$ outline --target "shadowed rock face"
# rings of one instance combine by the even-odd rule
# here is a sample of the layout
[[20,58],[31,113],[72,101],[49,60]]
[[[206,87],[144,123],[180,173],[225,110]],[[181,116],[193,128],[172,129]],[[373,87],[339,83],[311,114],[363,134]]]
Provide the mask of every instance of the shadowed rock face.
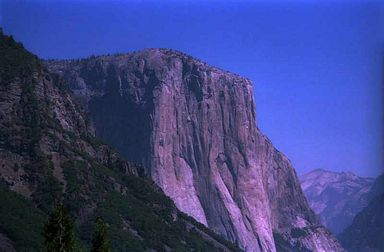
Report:
[[355,252],[364,251],[375,252],[384,251],[384,210],[383,212],[384,204],[384,175],[380,175],[375,181],[369,193],[371,199],[368,205],[361,210],[354,218],[352,224],[348,227],[338,236],[342,244],[348,251]]
[[374,178],[363,178],[349,172],[341,172],[341,173],[319,169],[318,169],[304,175],[301,179],[302,188],[308,200],[311,207],[320,217],[322,223],[336,235],[341,233],[345,228],[351,224],[354,216],[366,206],[372,197],[370,191],[371,188],[374,182]]
[[43,227],[53,206],[60,201],[70,210],[81,247],[92,244],[90,233],[94,222],[98,217],[107,221],[110,235],[110,243],[112,251],[222,251],[228,252],[240,251],[237,247],[225,240],[191,218],[179,212],[171,200],[149,179],[136,176],[143,169],[125,161],[121,156],[94,136],[94,132],[83,109],[62,81],[48,73],[38,58],[27,51],[10,36],[4,35],[0,29],[0,204],[0,251],[44,251]]
[[[230,73],[211,67],[204,63],[178,52],[162,49],[150,49],[136,53],[121,55],[96,57],[78,61],[51,61],[46,63],[51,71],[59,74],[67,80],[75,94],[83,100],[94,122],[97,134],[119,150],[128,160],[143,164],[153,179],[175,203],[179,209],[187,213],[202,223],[249,251],[276,251],[273,233],[278,234],[281,239],[291,242],[291,245],[317,251],[337,251],[342,249],[327,231],[318,225],[317,219],[308,206],[302,192],[295,172],[286,157],[276,150],[271,143],[257,128],[251,81]],[[299,236],[293,234],[296,229],[302,230]]]

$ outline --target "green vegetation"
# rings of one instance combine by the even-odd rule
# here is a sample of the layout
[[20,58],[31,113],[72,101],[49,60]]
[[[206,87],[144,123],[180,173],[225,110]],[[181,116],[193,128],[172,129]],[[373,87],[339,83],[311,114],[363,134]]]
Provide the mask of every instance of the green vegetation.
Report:
[[[97,217],[101,217],[107,224],[111,239],[111,245],[114,251],[144,251],[150,249],[164,251],[166,247],[178,251],[187,251],[191,249],[198,251],[213,251],[217,250],[211,243],[205,240],[195,231],[187,231],[186,223],[191,222],[198,227],[195,221],[179,213],[171,200],[165,196],[162,192],[153,182],[146,178],[142,178],[131,175],[122,175],[116,171],[99,164],[88,165],[85,161],[67,162],[65,172],[68,190],[66,196],[66,202],[77,215],[76,211],[93,210],[88,217],[88,221],[78,227],[80,238],[86,245],[92,241],[92,231],[96,229],[93,223]],[[79,191],[86,191],[92,201],[86,199],[79,195]],[[212,238],[225,244],[224,240],[215,234]],[[122,192],[115,190],[119,188]],[[237,249],[232,245],[234,251]]]
[[0,211],[0,232],[6,236],[14,242],[15,248],[18,251],[41,251],[43,244],[43,236],[41,235],[44,223],[47,217],[44,212],[38,209],[26,198],[14,192],[9,190],[4,182],[0,182],[0,200],[1,204]]
[[[17,91],[21,89],[20,100],[12,104],[13,114],[6,120],[0,122],[0,148],[21,158],[17,168],[25,172],[23,179],[32,195],[27,199],[10,190],[10,184],[2,183],[0,189],[0,233],[11,240],[17,251],[43,251],[44,244],[47,251],[78,251],[80,247],[91,248],[93,245],[95,251],[107,251],[110,243],[112,251],[147,251],[152,249],[159,251],[220,251],[213,244],[212,240],[225,245],[233,251],[237,250],[234,246],[184,214],[179,213],[172,201],[149,179],[126,174],[119,165],[123,160],[115,162],[114,152],[86,131],[80,132],[66,132],[52,115],[49,93],[41,92],[41,78],[52,80],[43,70],[39,61],[36,57],[25,50],[21,44],[15,42],[12,37],[6,36],[0,32],[0,90],[6,94],[8,88],[16,87]],[[62,167],[65,183],[61,183],[61,177],[53,174],[54,168],[57,163]],[[48,223],[43,227],[53,206],[61,202],[51,213]],[[98,217],[103,218],[104,224],[95,224]],[[107,227],[110,240],[105,239]],[[53,152],[58,156],[57,160],[52,159]],[[61,88],[62,95],[70,95]],[[208,240],[202,238],[201,233],[205,233]]]
[[1,54],[0,63],[0,84],[4,85],[9,83],[11,81],[16,77],[22,77],[31,75],[35,71],[37,67],[41,65],[39,59],[34,55],[25,50],[22,44],[15,42],[12,36],[5,36],[0,28],[0,56]]
[[75,251],[75,237],[74,226],[73,221],[67,210],[63,204],[59,204],[54,208],[52,213],[49,218],[48,222],[45,226],[44,231],[45,243],[45,247],[47,251],[63,252],[70,252]]
[[108,237],[107,226],[103,220],[99,218],[96,221],[96,231],[94,237],[92,241],[92,245],[91,252],[111,252],[109,239]]

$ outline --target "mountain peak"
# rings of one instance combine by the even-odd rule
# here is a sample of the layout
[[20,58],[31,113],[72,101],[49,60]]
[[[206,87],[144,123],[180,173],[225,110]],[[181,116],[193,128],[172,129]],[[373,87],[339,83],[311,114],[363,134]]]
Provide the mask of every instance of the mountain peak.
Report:
[[[82,247],[90,244],[95,220],[100,217],[107,222],[113,251],[188,251],[192,249],[206,251],[238,251],[238,248],[179,211],[171,200],[149,179],[137,176],[141,166],[129,163],[118,153],[95,136],[88,116],[61,78],[52,75],[43,68],[39,59],[24,49],[21,44],[15,42],[11,37],[0,35],[0,198],[0,251],[43,251],[44,238],[42,234],[47,215],[56,203],[63,203],[70,211]],[[138,143],[134,143],[131,148],[137,148]]]
[[[276,251],[282,243],[290,246],[288,250],[305,247],[310,250],[321,248],[326,251],[342,251],[340,245],[323,227],[319,226],[316,216],[309,207],[301,190],[297,176],[288,159],[272,145],[257,127],[252,82],[238,75],[221,70],[180,52],[166,49],[146,49],[141,51],[128,54],[93,57],[79,61],[54,61],[46,62],[48,68],[66,80],[75,94],[84,101],[95,125],[97,135],[119,150],[126,158],[147,168],[147,173],[175,203],[179,209],[248,251]],[[319,235],[324,239],[320,245],[316,239]],[[296,236],[297,229],[303,229],[302,235]]]
[[179,67],[177,65],[194,67],[194,71],[207,72],[219,75],[225,74],[227,76],[235,80],[234,83],[244,82],[246,84],[252,86],[252,81],[235,73],[212,66],[201,60],[181,51],[164,48],[147,48],[142,50],[125,53],[118,53],[114,54],[93,56],[86,58],[78,59],[56,60],[46,60],[46,66],[50,68],[53,72],[57,72],[60,69],[64,68],[69,65],[78,66],[79,61],[83,64],[87,64],[91,65],[96,64],[103,65],[112,63],[117,65],[124,66],[128,62],[134,62],[140,66],[145,65],[153,70],[162,68],[166,71]]
[[344,228],[350,224],[355,214],[367,204],[369,196],[369,192],[374,182],[374,179],[360,177],[351,172],[338,172],[319,169],[309,172],[301,177],[301,185],[310,205],[315,212],[320,215],[323,224],[336,234],[341,232]]

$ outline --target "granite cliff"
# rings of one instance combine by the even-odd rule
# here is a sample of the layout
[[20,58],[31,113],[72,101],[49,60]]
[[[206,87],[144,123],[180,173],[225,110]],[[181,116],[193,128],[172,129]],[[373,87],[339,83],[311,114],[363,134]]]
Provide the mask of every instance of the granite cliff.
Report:
[[0,28],[0,251],[43,251],[43,226],[52,207],[59,202],[64,203],[75,219],[80,248],[87,248],[91,242],[95,218],[102,217],[108,225],[113,251],[239,251],[238,248],[179,211],[171,200],[149,179],[137,176],[143,168],[127,162],[122,156],[97,138],[85,112],[73,96],[67,85],[61,79],[50,75],[38,58],[27,51],[11,37],[4,35]]
[[340,234],[343,230],[351,224],[353,219],[357,213],[367,206],[372,197],[371,189],[374,183],[374,178],[366,178],[360,177],[350,172],[336,172],[317,169],[306,174],[301,177],[301,184],[310,206],[320,217],[322,224],[328,228],[336,235]]
[[47,61],[45,63],[49,70],[64,79],[89,112],[95,127],[96,135],[120,151],[125,158],[146,167],[146,172],[175,203],[179,209],[248,251],[339,251],[343,250],[330,233],[319,223],[315,214],[309,207],[302,191],[296,174],[288,159],[276,149],[257,127],[252,82],[245,78],[213,67],[182,53],[165,49],[148,49],[143,51],[127,54],[93,57],[81,60]]

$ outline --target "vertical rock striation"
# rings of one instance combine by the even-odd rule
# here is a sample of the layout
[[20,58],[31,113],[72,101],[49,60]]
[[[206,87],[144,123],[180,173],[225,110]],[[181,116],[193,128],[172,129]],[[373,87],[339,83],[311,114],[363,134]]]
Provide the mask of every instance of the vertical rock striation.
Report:
[[0,251],[44,251],[43,226],[52,207],[59,202],[64,204],[71,212],[81,247],[90,245],[94,221],[98,218],[104,219],[108,225],[110,236],[111,251],[240,251],[237,247],[178,210],[171,200],[149,179],[136,176],[142,171],[141,167],[130,164],[111,148],[95,137],[87,115],[68,89],[60,79],[52,77],[42,65],[40,60],[26,50],[10,36],[4,35],[0,28],[0,213]]
[[182,53],[164,49],[150,49],[126,55],[103,56],[74,61],[46,61],[49,70],[65,78],[76,95],[81,98],[91,115],[96,129],[96,134],[119,150],[127,159],[144,165],[152,178],[175,203],[178,208],[227,238],[235,242],[247,251],[275,251],[277,247],[283,250],[277,243],[284,243],[291,248],[301,248],[316,251],[341,251],[342,249],[330,234],[319,224],[315,215],[310,209],[301,190],[297,176],[288,159],[274,148],[272,144],[259,130],[256,124],[256,119],[251,81],[234,74],[215,68]]

